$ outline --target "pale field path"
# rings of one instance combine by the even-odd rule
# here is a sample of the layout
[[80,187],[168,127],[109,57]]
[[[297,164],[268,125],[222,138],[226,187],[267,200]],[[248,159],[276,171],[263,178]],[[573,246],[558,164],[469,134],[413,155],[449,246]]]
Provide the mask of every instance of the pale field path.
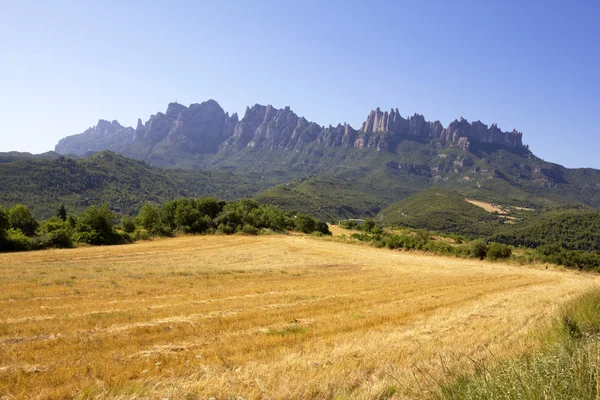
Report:
[[552,319],[561,303],[599,284],[600,277],[590,274],[394,251],[312,237],[275,235],[254,237],[236,236],[199,236],[141,242],[132,245],[0,254],[0,399],[36,399],[105,398],[118,399],[202,399],[241,396],[245,399],[382,398],[428,398],[433,380],[444,376],[443,369],[469,365],[468,358],[516,355],[537,344],[530,331]]

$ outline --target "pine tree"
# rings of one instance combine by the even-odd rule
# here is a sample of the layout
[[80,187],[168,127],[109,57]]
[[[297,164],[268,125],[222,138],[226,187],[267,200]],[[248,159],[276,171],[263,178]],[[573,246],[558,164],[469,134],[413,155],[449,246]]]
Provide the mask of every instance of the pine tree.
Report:
[[63,204],[58,211],[57,215],[62,221],[66,221],[67,217],[67,213],[64,204]]

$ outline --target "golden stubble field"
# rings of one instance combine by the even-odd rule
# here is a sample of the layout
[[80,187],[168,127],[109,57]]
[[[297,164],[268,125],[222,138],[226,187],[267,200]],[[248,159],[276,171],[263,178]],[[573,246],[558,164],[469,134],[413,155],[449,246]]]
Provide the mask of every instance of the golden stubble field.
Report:
[[269,398],[277,399],[348,398],[411,398],[428,396],[432,378],[443,376],[443,369],[467,363],[467,358],[513,355],[536,343],[527,333],[535,325],[549,319],[563,301],[599,283],[592,275],[391,251],[303,236],[204,236],[164,239],[122,246],[54,250],[0,255],[0,398],[55,399],[82,398],[146,399]]

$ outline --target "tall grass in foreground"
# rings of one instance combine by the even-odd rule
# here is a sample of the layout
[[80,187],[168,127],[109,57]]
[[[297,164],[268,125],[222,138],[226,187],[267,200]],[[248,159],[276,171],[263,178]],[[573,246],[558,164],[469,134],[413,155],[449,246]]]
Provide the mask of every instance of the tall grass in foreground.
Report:
[[441,385],[436,397],[444,399],[599,399],[600,379],[600,290],[595,290],[573,300],[563,308],[559,320],[546,332],[542,332],[542,347],[517,359],[501,361],[491,367],[477,363],[474,374],[464,374],[450,375],[447,383]]

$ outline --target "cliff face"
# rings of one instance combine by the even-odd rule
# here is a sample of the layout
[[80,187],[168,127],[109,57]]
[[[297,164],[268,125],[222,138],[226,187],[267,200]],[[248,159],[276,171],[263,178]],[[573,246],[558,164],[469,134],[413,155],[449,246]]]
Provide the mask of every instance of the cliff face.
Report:
[[71,136],[61,139],[55,147],[56,152],[62,154],[75,154],[79,156],[83,156],[90,152],[94,152],[104,150],[120,151],[133,142],[134,132],[133,128],[121,126],[116,120],[111,122],[100,119],[97,124],[78,135]]
[[361,132],[368,133],[388,132],[400,136],[416,136],[440,140],[441,142],[455,145],[468,151],[471,142],[495,144],[514,149],[523,147],[522,140],[522,133],[515,130],[511,132],[502,132],[495,123],[490,127],[479,121],[470,123],[463,118],[453,121],[445,129],[439,121],[427,122],[422,115],[416,114],[406,119],[401,117],[397,109],[383,112],[378,108],[371,112],[362,126]]
[[177,103],[170,103],[165,113],[160,112],[152,116],[144,123],[138,118],[136,129],[123,127],[116,121],[111,122],[100,120],[97,125],[78,135],[69,136],[61,140],[56,146],[56,152],[63,154],[76,154],[81,156],[91,151],[110,150],[121,152],[131,155],[142,157],[158,149],[163,153],[171,151],[185,152],[195,154],[199,153],[204,154],[216,153],[220,145],[233,134],[234,129],[238,122],[237,113],[231,116],[222,109],[216,101],[210,100],[199,104],[193,104],[187,107]]
[[143,125],[139,119],[133,141],[142,141],[155,146],[159,144],[162,149],[175,148],[179,151],[190,153],[215,153],[221,143],[233,134],[234,127],[238,122],[237,113],[231,116],[222,109],[216,101],[211,100],[198,104],[192,104],[188,107],[175,103],[170,103],[165,113],[160,113],[151,116],[149,120]]
[[443,145],[458,147],[468,151],[473,142],[494,144],[513,149],[522,147],[522,133],[515,131],[503,132],[494,124],[490,127],[478,121],[471,123],[462,118],[454,121],[445,128],[439,121],[429,122],[421,115],[417,114],[404,119],[397,109],[383,112],[378,108],[370,112],[359,131],[345,123],[326,128],[297,115],[288,107],[281,109],[257,104],[247,108],[244,117],[239,121],[236,113],[230,116],[213,99],[200,104],[193,104],[188,107],[175,103],[169,104],[166,112],[153,115],[144,123],[139,119],[136,129],[122,127],[116,120],[111,123],[102,120],[94,127],[81,134],[62,139],[56,147],[56,151],[62,154],[74,153],[81,155],[87,152],[108,149],[123,152],[131,156],[146,157],[153,154],[172,155],[183,153],[194,155],[216,153],[221,150],[239,151],[247,147],[299,151],[310,143],[322,148],[371,148],[381,151],[393,151],[404,138],[415,137],[438,141]]

